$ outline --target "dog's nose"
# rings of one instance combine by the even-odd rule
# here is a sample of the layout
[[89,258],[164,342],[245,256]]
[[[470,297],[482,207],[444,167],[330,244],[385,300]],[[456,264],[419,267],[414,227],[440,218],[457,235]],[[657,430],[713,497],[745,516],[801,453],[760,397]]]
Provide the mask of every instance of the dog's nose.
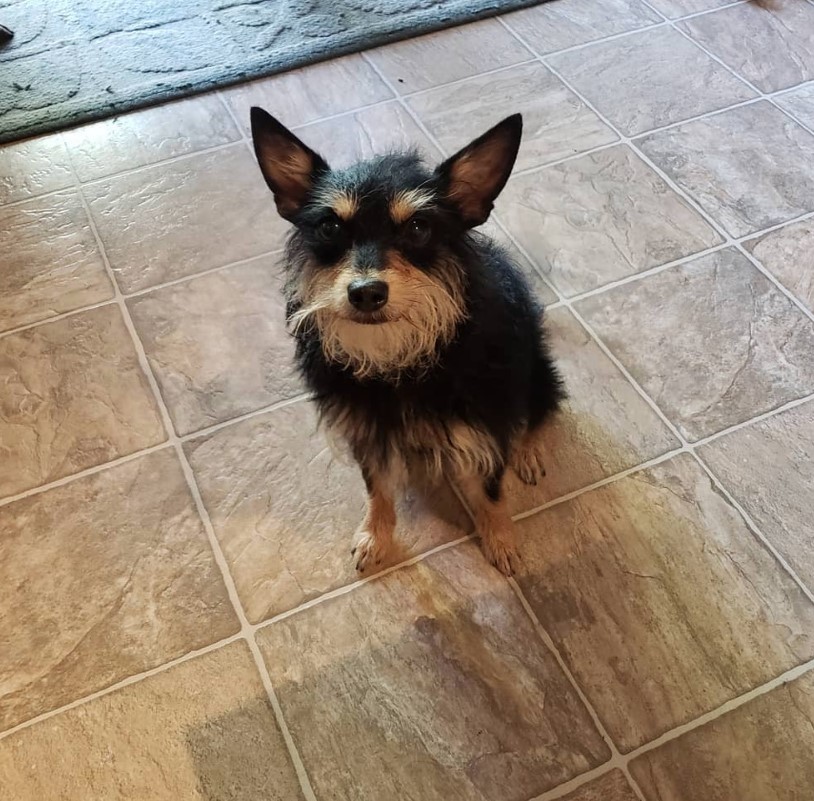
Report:
[[370,312],[380,309],[388,302],[388,284],[382,280],[358,279],[350,283],[347,290],[350,303],[359,311]]

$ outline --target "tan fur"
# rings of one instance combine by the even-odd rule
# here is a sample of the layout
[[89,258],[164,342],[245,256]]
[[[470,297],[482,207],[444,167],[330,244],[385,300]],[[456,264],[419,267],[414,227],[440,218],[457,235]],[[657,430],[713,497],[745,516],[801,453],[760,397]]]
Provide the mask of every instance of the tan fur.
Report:
[[381,566],[392,550],[396,519],[395,507],[392,497],[386,496],[380,493],[376,493],[369,498],[365,519],[355,536],[352,552],[356,559],[356,569],[362,571]]
[[501,166],[505,158],[505,148],[502,140],[488,141],[457,159],[452,166],[448,194],[449,198],[454,201],[465,218],[484,222],[491,208],[487,198],[494,196],[498,182],[502,176]]
[[461,422],[447,423],[425,419],[413,421],[407,424],[401,445],[405,450],[417,454],[424,468],[432,477],[439,478],[444,475],[460,476],[473,475],[488,475],[496,470],[499,460],[499,453],[495,442],[490,436]]
[[349,366],[357,377],[378,375],[396,378],[401,370],[430,362],[438,344],[449,340],[464,315],[461,293],[461,275],[458,266],[450,261],[442,277],[433,277],[417,269],[395,252],[388,254],[385,269],[376,273],[376,277],[387,282],[389,287],[389,301],[383,312],[386,321],[376,325],[365,325],[354,320],[354,312],[347,299],[347,285],[360,274],[355,268],[353,253],[333,270],[305,270],[295,291],[303,307],[290,319],[294,328],[314,324],[319,328],[323,351],[328,359]]
[[410,189],[398,193],[391,201],[389,206],[390,216],[397,225],[407,221],[417,212],[422,209],[432,205],[434,198],[434,194],[428,191],[419,189]]
[[396,522],[396,513],[394,501],[397,473],[390,469],[382,469],[374,465],[367,465],[367,471],[370,482],[370,491],[365,519],[356,534],[352,551],[357,560],[356,567],[360,571],[381,566],[392,549]]
[[332,209],[339,218],[345,221],[349,221],[357,213],[359,206],[359,198],[355,193],[335,188],[328,188],[317,194],[314,202]]
[[513,446],[511,456],[511,467],[523,482],[530,485],[536,485],[538,480],[545,475],[544,456],[544,450],[540,430],[526,432],[516,440]]
[[372,490],[365,520],[357,533],[354,551],[359,570],[381,564],[390,552],[396,514],[391,504],[392,494],[407,482],[407,465],[418,467],[428,477],[436,480],[446,475],[460,484],[472,506],[483,550],[490,562],[507,575],[513,574],[518,559],[514,545],[513,524],[504,498],[495,504],[487,497],[483,485],[483,477],[496,471],[500,464],[500,455],[496,444],[489,434],[459,422],[447,424],[441,421],[419,418],[405,420],[400,432],[393,433],[389,445],[390,460],[384,465],[376,463],[376,430],[370,427],[372,422],[348,407],[325,420],[330,435],[349,445],[352,452],[360,456],[372,478]]
[[278,190],[275,194],[275,201],[281,214],[285,215],[296,210],[310,189],[312,181],[313,160],[310,155],[283,137],[274,135],[270,138],[273,144],[266,147],[267,152],[274,154],[273,158],[264,159],[261,164],[264,173],[271,177],[277,184]]
[[476,532],[481,540],[481,547],[487,559],[499,570],[506,575],[510,576],[514,574],[518,566],[519,558],[516,548],[514,529],[505,496],[495,503],[485,494],[481,477],[471,477],[460,481],[461,487],[473,510]]
[[[488,475],[497,471],[500,464],[499,450],[491,435],[458,421],[450,423],[418,417],[404,421],[400,434],[394,434],[390,443],[391,464],[377,469],[387,471],[390,484],[393,488],[406,484],[408,463],[420,469],[423,474],[434,480],[447,476],[462,477],[473,475]],[[347,408],[336,416],[325,420],[328,437],[336,451],[343,452],[343,445],[350,445],[352,451],[364,454],[374,453],[375,432],[370,427],[370,421]]]

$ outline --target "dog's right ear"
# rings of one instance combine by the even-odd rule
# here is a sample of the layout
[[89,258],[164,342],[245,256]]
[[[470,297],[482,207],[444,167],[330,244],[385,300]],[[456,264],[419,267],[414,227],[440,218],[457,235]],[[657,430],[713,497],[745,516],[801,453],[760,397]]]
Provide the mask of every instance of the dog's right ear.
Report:
[[258,107],[251,107],[251,126],[254,149],[260,168],[268,186],[273,192],[278,212],[285,219],[292,220],[301,209],[318,176],[329,169],[325,161],[266,111]]

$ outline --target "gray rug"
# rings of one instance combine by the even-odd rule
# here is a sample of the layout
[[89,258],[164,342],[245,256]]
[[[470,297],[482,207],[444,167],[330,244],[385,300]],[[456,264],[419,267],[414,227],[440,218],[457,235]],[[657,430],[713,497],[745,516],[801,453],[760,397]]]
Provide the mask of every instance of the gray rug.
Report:
[[206,89],[289,69],[300,65],[501,12],[537,4],[542,0],[0,0],[0,22],[16,31],[12,44],[0,48],[0,143],[44,132]]

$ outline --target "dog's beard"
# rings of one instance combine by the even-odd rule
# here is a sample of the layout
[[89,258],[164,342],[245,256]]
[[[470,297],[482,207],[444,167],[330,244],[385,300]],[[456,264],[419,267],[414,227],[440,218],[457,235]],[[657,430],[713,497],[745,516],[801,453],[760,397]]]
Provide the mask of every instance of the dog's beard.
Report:
[[411,268],[386,270],[382,275],[390,285],[390,300],[382,312],[381,322],[364,323],[355,321],[347,309],[345,282],[341,274],[329,284],[321,287],[312,286],[304,294],[310,297],[309,302],[292,315],[290,322],[295,333],[313,326],[317,329],[325,357],[330,361],[348,367],[357,378],[378,376],[396,379],[403,370],[429,368],[437,357],[439,347],[452,339],[458,324],[465,316],[461,290],[460,273],[456,265],[449,265],[440,279]]

